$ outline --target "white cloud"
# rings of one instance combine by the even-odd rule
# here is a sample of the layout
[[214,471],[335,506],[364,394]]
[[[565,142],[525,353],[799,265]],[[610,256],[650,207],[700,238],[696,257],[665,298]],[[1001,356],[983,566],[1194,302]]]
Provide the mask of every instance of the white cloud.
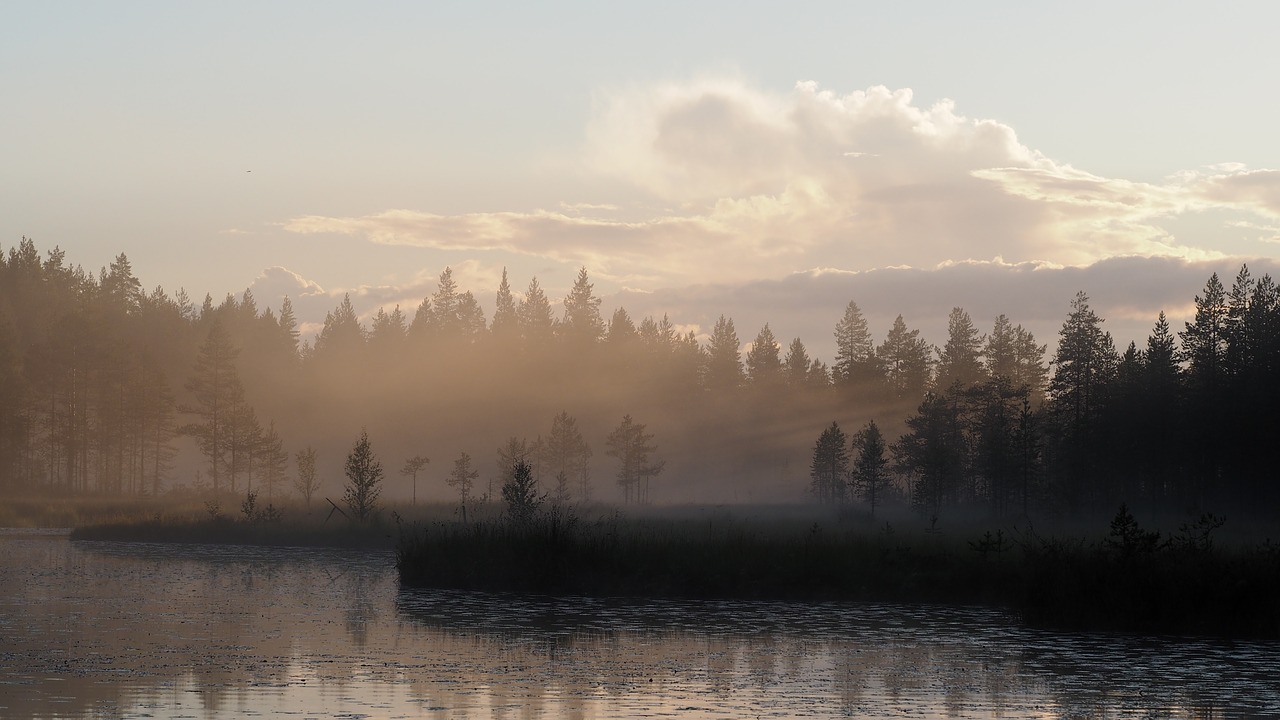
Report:
[[[1204,260],[1237,253],[1230,238],[1177,237],[1170,228],[1174,218],[1210,209],[1231,211],[1234,221],[1280,217],[1280,173],[1224,163],[1150,184],[1097,176],[1054,161],[1024,145],[1007,124],[962,116],[950,100],[917,107],[911,91],[877,87],[842,95],[803,82],[787,93],[765,93],[736,80],[700,80],[627,90],[598,98],[587,130],[581,163],[597,176],[629,184],[634,194],[611,203],[562,203],[559,210],[444,215],[401,209],[358,217],[299,216],[283,225],[290,232],[345,234],[376,242],[458,251],[515,253],[589,268],[595,277],[630,287],[651,288],[691,283],[748,281],[818,267],[858,270],[899,265],[925,268],[966,260],[1082,266],[1110,257],[1135,255]],[[654,203],[673,209],[657,213],[642,210]]]

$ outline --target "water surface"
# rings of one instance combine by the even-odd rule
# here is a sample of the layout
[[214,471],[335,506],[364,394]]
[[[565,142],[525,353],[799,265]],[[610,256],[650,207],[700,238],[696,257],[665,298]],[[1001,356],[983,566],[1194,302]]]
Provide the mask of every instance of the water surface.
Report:
[[389,552],[70,541],[63,535],[0,530],[0,718],[69,717],[224,718],[277,715],[305,718],[407,718],[852,717],[1280,717],[1280,644],[1054,633],[1028,630],[997,610],[927,606],[729,602],[625,601],[399,589]]

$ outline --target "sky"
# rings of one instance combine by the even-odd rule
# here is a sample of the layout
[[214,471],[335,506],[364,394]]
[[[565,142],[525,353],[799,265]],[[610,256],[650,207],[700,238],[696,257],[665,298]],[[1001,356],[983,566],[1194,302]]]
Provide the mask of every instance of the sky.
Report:
[[587,268],[607,315],[621,304],[636,318],[667,313],[680,327],[706,333],[720,313],[733,317],[744,343],[767,321],[782,341],[798,335],[821,357],[832,353],[831,331],[849,299],[857,302],[881,337],[897,313],[941,345],[950,307],[963,306],[983,330],[1002,312],[1050,343],[1076,291],[1086,291],[1121,345],[1143,339],[1161,309],[1182,320],[1212,271],[1229,283],[1241,263],[1275,275],[1280,238],[1280,95],[1274,92],[1280,7],[1271,2],[883,3],[602,3],[54,2],[0,5],[0,249],[27,237],[93,271],[125,252],[144,285],[216,299],[251,288],[262,306],[290,295],[308,332],[348,293],[362,315],[398,305],[411,314],[446,266],[490,313],[503,267],[518,294],[535,275],[552,298],[563,297],[580,267]]

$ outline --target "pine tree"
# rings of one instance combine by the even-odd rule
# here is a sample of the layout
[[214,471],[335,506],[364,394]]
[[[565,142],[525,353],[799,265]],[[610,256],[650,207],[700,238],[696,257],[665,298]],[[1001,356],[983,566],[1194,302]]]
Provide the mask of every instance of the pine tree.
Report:
[[555,330],[555,323],[549,302],[539,285],[536,276],[531,280],[524,297],[520,303],[517,312],[521,333],[526,349],[544,349],[548,347]]
[[887,385],[893,398],[900,400],[913,401],[924,393],[929,384],[932,362],[931,346],[919,336],[919,330],[908,331],[902,316],[898,314],[884,344],[877,349],[876,354],[885,367]]
[[262,483],[266,489],[268,503],[272,502],[274,488],[283,481],[288,468],[289,454],[284,450],[282,440],[276,430],[273,419],[261,439],[262,473]]
[[801,339],[797,337],[791,343],[783,362],[785,377],[788,385],[793,389],[805,388],[811,385],[810,371],[812,362]]
[[1186,323],[1186,329],[1180,333],[1182,340],[1182,351],[1181,358],[1189,363],[1187,376],[1191,386],[1205,396],[1213,396],[1222,385],[1226,352],[1227,305],[1224,290],[1215,272],[1206,284],[1203,294],[1195,297],[1196,311],[1194,321]]
[[652,461],[651,456],[656,452],[656,448],[652,443],[654,435],[645,432],[646,426],[633,421],[630,415],[624,415],[620,425],[611,432],[606,440],[606,454],[618,460],[620,465],[617,475],[617,481],[624,491],[624,502],[630,503],[633,499],[640,504],[648,503],[649,483],[651,478],[661,473],[665,465],[665,461]]
[[1014,389],[1026,387],[1034,404],[1039,404],[1047,387],[1048,372],[1042,360],[1048,346],[1036,344],[1034,336],[1020,325],[1015,327],[1003,313],[997,317],[992,331],[987,337],[983,350],[986,374],[993,378],[1006,378]]
[[365,342],[365,332],[358,319],[348,293],[337,308],[327,314],[323,327],[316,339],[314,350],[315,358],[328,360],[341,361],[354,357],[363,349]]
[[422,470],[431,462],[428,457],[417,455],[408,459],[399,473],[403,476],[410,476],[412,479],[412,488],[411,503],[416,506],[416,482],[417,474]]
[[596,344],[604,334],[605,327],[599,310],[601,299],[593,295],[593,284],[589,282],[586,268],[582,266],[571,290],[564,300],[564,316],[559,328],[562,335],[572,346],[580,348]]
[[[280,330],[281,345],[286,350],[288,357],[293,358],[298,354],[298,345],[300,334],[291,299],[286,295],[282,302],[278,323]],[[181,296],[185,299],[185,292]]]
[[295,453],[295,462],[297,474],[294,480],[295,487],[302,496],[306,505],[309,506],[312,497],[321,485],[316,473],[316,450],[308,445],[304,450]]
[[743,369],[739,350],[740,344],[732,321],[721,314],[714,327],[706,349],[705,386],[714,393],[721,394],[732,392],[741,386],[743,379]]
[[541,446],[540,471],[544,476],[564,476],[564,486],[557,489],[555,501],[562,504],[572,499],[573,492],[572,484],[577,484],[577,500],[584,503],[590,499],[589,462],[592,452],[578,428],[576,419],[566,412],[562,411],[553,418],[550,434]]
[[957,384],[962,388],[974,385],[986,379],[981,359],[982,347],[984,339],[973,324],[968,313],[961,308],[956,307],[951,310],[948,320],[948,339],[943,347],[938,353],[937,377],[936,384],[938,391],[945,392]]
[[1102,319],[1095,314],[1088,304],[1088,295],[1079,291],[1071,304],[1071,311],[1061,329],[1059,343],[1053,362],[1055,370],[1050,386],[1050,393],[1058,413],[1065,415],[1073,427],[1080,428],[1092,423],[1099,413],[1105,386],[1114,378],[1118,361],[1110,335],[1101,330]]
[[914,415],[907,419],[907,432],[894,443],[892,450],[896,466],[899,471],[914,478],[911,500],[917,509],[936,517],[943,508],[956,504],[964,473],[967,454],[957,406],[953,400],[933,393],[927,393]]
[[876,357],[873,340],[866,321],[856,302],[850,300],[844,314],[834,330],[837,350],[835,363],[832,369],[832,380],[836,386],[861,390],[871,389],[880,381],[881,373]]
[[497,448],[495,458],[497,473],[496,478],[508,478],[516,465],[520,463],[528,464],[536,481],[538,470],[536,466],[538,452],[525,439],[510,436],[504,445]]
[[767,322],[755,339],[751,348],[746,355],[745,363],[748,375],[752,384],[759,388],[769,388],[778,385],[782,377],[783,368],[779,346]]
[[208,460],[214,493],[220,492],[222,478],[228,469],[226,461],[227,440],[231,433],[235,409],[243,404],[243,390],[234,362],[240,351],[233,347],[220,322],[214,321],[198,354],[192,376],[185,386],[195,400],[195,406],[182,406],[181,412],[196,416],[196,421],[183,427],[183,432],[194,436],[202,453]]
[[407,338],[407,327],[403,313],[397,304],[391,313],[387,313],[383,308],[379,308],[374,318],[368,340],[368,347],[374,358],[384,362],[393,361],[403,351]]
[[638,340],[639,336],[636,328],[625,308],[619,307],[614,312],[609,323],[605,340],[609,346],[623,350]]
[[1061,330],[1059,343],[1053,362],[1055,372],[1050,384],[1050,396],[1056,424],[1055,434],[1068,484],[1065,488],[1068,502],[1094,506],[1103,499],[1106,471],[1098,456],[1101,447],[1097,437],[1103,426],[1101,422],[1108,387],[1115,377],[1119,360],[1110,335],[1101,330],[1102,319],[1088,306],[1088,295],[1079,291],[1071,304],[1071,311]]
[[815,444],[810,465],[811,491],[821,503],[840,503],[844,501],[846,488],[849,478],[849,450],[848,439],[837,423],[833,422],[829,428],[824,429]]
[[463,336],[459,291],[450,266],[446,266],[439,276],[436,292],[431,295],[429,326],[431,336],[438,341],[445,343],[457,342]]
[[877,507],[882,506],[891,485],[884,437],[873,419],[853,437],[852,447],[858,453],[852,469],[852,485],[869,505],[873,518]]
[[459,493],[463,522],[466,522],[467,506],[475,480],[480,473],[472,468],[470,455],[463,451],[455,461],[454,468],[446,480],[447,484]]
[[504,266],[500,284],[497,292],[493,319],[490,329],[490,335],[494,340],[504,344],[514,344],[519,337],[520,329],[517,307],[509,285],[507,271]]
[[471,291],[465,291],[458,297],[458,318],[459,336],[462,342],[472,344],[479,342],[487,331],[483,310]]

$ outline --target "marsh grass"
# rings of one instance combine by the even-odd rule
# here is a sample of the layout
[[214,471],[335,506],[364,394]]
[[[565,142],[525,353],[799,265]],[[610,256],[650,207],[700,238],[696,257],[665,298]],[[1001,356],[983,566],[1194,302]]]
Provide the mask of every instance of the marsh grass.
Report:
[[943,536],[876,534],[854,529],[828,528],[816,523],[650,518],[629,520],[615,514],[584,523],[563,510],[522,525],[495,520],[467,523],[434,522],[405,529],[397,548],[397,565],[405,585],[570,594],[783,599],[844,599],[985,602],[994,601],[1012,565],[969,552],[965,544]]
[[1125,540],[1112,533],[1094,538],[1043,538],[1030,529],[973,533],[966,539],[927,528],[912,532],[827,527],[820,524],[645,519],[627,520],[615,515],[584,523],[563,512],[516,525],[497,519],[467,523],[437,521],[402,529],[396,555],[401,582],[408,586],[591,595],[813,600],[842,600],[982,604],[1006,606],[1032,625],[1066,629],[1280,638],[1280,548],[1270,544],[1225,548],[1140,532]]
[[194,517],[202,508],[200,501],[195,498],[164,498],[82,495],[7,497],[0,500],[0,527],[27,528],[73,528],[97,524],[142,522],[165,517],[180,518]]
[[470,506],[465,523],[457,506],[446,504],[388,507],[367,523],[355,523],[318,507],[286,506],[275,514],[237,510],[235,497],[211,504],[195,500],[173,503],[84,498],[6,503],[2,511],[21,518],[21,527],[78,527],[72,538],[165,542],[395,548],[398,573],[404,586],[604,596],[874,601],[983,604],[1007,607],[1033,626],[1069,629],[1280,638],[1280,547],[1269,540],[1214,544],[1220,520],[1207,515],[1167,536],[1141,528],[1122,507],[1107,532],[1041,535],[1027,526],[987,529],[978,524],[944,527],[912,516],[877,525],[866,518],[771,510],[742,518],[731,511],[620,514],[605,507],[580,508],[546,507],[526,522],[511,522],[496,504]]
[[141,507],[129,512],[109,514],[79,512],[76,516],[90,519],[73,525],[72,539],[79,540],[267,545],[274,546],[317,546],[389,549],[395,547],[404,513],[409,516],[409,522],[429,522],[452,518],[452,506],[442,504],[405,508],[389,507],[361,522],[354,522],[331,509],[328,503],[274,505],[252,495],[236,497],[229,495],[215,498],[206,497],[183,502]]

